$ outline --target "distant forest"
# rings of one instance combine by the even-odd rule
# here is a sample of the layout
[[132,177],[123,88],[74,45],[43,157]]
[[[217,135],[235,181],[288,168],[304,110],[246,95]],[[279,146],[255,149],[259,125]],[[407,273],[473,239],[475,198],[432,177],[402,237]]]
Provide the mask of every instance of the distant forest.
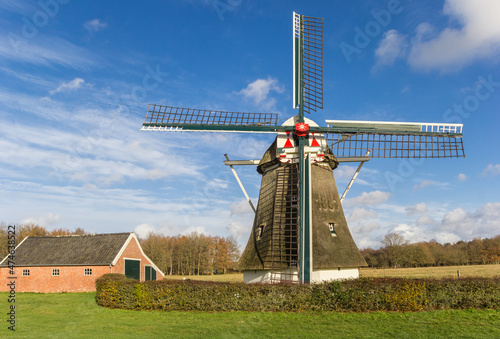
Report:
[[[382,246],[378,249],[367,248],[360,251],[370,267],[416,267],[485,264],[500,264],[500,235],[491,238],[477,239],[470,241],[459,241],[454,244],[447,243],[442,244],[432,240],[428,242],[410,243],[401,235],[396,233],[388,233],[381,242]],[[167,236],[151,233],[144,239],[139,239],[144,251],[165,274],[193,275],[223,273],[233,268],[239,259],[241,252],[237,241],[232,237],[208,236],[194,232],[188,235]],[[79,227],[73,231],[61,228],[50,231],[41,226],[33,224],[16,225],[16,244],[20,243],[26,236],[41,236],[82,235],[89,234]],[[0,242],[0,255],[3,259],[7,254],[7,227],[6,223],[0,223],[0,239],[6,239]]]
[[437,266],[467,265],[478,264],[496,264],[500,263],[500,234],[492,238],[476,239],[469,241],[459,241],[454,244],[447,243],[442,244],[432,240],[428,242],[408,243],[401,234],[394,233],[388,233],[382,241],[382,246],[379,250],[368,248],[361,251],[367,263],[370,267],[414,267]]
[[207,236],[193,232],[188,235],[167,236],[156,234],[149,234],[147,238],[140,241],[144,251],[166,275],[170,275],[174,274],[183,275],[194,275],[222,273],[226,273],[228,269],[233,269],[240,256],[239,246],[236,240],[232,237]]

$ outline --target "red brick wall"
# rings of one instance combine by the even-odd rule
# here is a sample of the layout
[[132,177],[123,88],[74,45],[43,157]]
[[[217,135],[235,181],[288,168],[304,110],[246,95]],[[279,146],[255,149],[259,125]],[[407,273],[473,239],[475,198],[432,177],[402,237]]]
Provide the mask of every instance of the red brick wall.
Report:
[[[95,281],[104,274],[111,273],[116,273],[125,274],[124,264],[125,264],[124,258],[135,259],[141,259],[141,265],[140,271],[141,277],[140,281],[144,281],[145,265],[151,265],[151,263],[146,257],[142,255],[140,248],[135,238],[132,238],[128,245],[118,260],[115,266],[111,270],[109,266],[82,266],[38,267],[15,267],[16,285],[16,292],[37,292],[46,293],[69,292],[80,292],[95,291]],[[0,291],[5,292],[9,290],[9,269],[5,267],[0,269]],[[84,275],[84,268],[92,268],[92,276],[87,276]],[[23,269],[30,269],[30,276],[22,276]],[[52,276],[52,269],[59,269],[59,276]],[[157,280],[163,280],[163,275],[157,271]]]
[[[16,285],[16,292],[38,292],[45,293],[68,292],[80,292],[95,291],[95,283],[96,279],[105,274],[110,272],[110,266],[56,266],[52,267],[15,267]],[[0,291],[8,291],[9,276],[9,269],[4,267],[0,269]],[[92,276],[84,276],[84,268],[92,268]],[[30,269],[30,276],[22,276],[23,269]],[[59,276],[52,276],[52,269],[59,269]]]

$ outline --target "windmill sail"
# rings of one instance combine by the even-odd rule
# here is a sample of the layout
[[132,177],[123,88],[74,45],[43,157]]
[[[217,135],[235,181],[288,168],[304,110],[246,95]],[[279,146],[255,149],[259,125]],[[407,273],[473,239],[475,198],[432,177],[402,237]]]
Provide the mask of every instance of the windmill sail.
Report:
[[392,122],[327,120],[327,123],[331,126],[325,136],[333,153],[338,157],[346,158],[363,156],[367,150],[371,151],[370,156],[374,158],[452,158],[465,156],[463,147],[462,134],[463,124],[420,123]]
[[191,131],[244,132],[253,132],[270,133],[276,131],[269,126],[277,126],[278,113],[253,113],[233,112],[199,109],[184,108],[152,104],[149,104],[147,114],[141,130],[152,131]]
[[294,12],[294,71],[293,108],[299,108],[302,99],[304,112],[316,111],[323,108],[323,18],[319,18],[300,15]]

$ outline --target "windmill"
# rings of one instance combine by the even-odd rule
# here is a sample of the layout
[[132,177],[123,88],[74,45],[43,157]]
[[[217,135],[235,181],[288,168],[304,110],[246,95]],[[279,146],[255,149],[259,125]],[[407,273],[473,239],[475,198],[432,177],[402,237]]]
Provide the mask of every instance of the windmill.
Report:
[[464,157],[461,124],[418,123],[327,120],[327,127],[322,127],[304,116],[323,108],[323,19],[293,13],[293,108],[298,109],[298,114],[278,126],[278,115],[273,113],[248,113],[195,109],[149,104],[142,130],[153,131],[241,132],[252,133],[277,133],[276,139],[260,160],[226,161],[227,165],[257,165],[257,170],[263,177],[254,222],[247,245],[238,264],[246,282],[262,282],[289,281],[307,283],[325,280],[359,277],[358,268],[366,265],[349,231],[344,214],[333,174],[333,170],[342,162],[364,162],[372,158],[431,158]]

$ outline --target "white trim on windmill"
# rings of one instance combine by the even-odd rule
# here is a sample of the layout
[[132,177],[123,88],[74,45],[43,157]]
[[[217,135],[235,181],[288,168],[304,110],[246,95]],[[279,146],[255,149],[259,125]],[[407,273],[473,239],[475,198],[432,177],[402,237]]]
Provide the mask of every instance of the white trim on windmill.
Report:
[[455,133],[462,133],[463,124],[449,123],[430,123],[408,122],[395,122],[373,121],[363,121],[341,120],[326,120],[327,124],[332,127],[347,128],[368,128],[377,131],[412,132]]

